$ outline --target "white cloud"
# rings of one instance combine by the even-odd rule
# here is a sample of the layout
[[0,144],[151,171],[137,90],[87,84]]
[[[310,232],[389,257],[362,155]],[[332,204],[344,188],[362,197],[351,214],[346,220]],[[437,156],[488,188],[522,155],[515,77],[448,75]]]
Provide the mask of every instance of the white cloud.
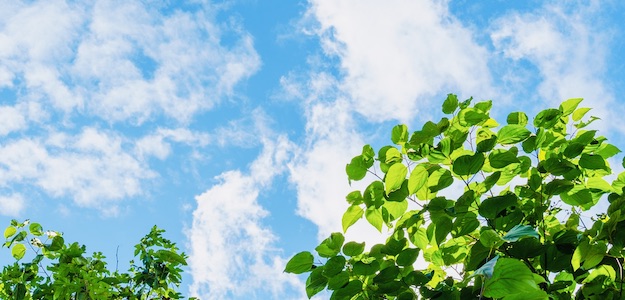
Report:
[[[616,105],[613,93],[607,85],[606,70],[606,59],[610,44],[609,38],[611,29],[601,26],[599,7],[593,4],[578,4],[572,5],[564,4],[547,4],[543,7],[529,13],[510,13],[495,21],[492,27],[491,38],[496,49],[505,57],[513,61],[527,61],[536,67],[539,73],[538,78],[538,93],[541,99],[553,106],[569,98],[581,97],[586,99],[582,106],[593,107],[592,114],[601,117],[605,120],[614,119],[625,112],[621,105]],[[614,124],[603,121],[592,125],[605,129],[613,129],[625,134],[625,130]]]
[[446,1],[416,1],[404,0],[388,1],[312,0],[308,16],[318,21],[318,33],[327,54],[338,56],[344,76],[342,83],[343,90],[349,94],[356,111],[373,121],[397,119],[406,122],[415,116],[420,107],[431,104],[432,96],[454,92],[468,94],[486,95],[490,85],[490,73],[487,67],[488,53],[472,39],[473,33],[461,25],[448,11]]
[[285,137],[278,137],[276,141],[270,140],[265,137],[263,141],[263,151],[250,167],[249,174],[237,170],[224,172],[216,178],[218,183],[202,194],[196,197],[197,207],[193,214],[193,224],[187,232],[190,251],[189,263],[193,280],[190,289],[190,293],[203,299],[245,299],[261,298],[263,293],[270,293],[276,298],[291,293],[296,297],[303,298],[304,287],[297,277],[282,272],[286,262],[279,251],[273,245],[277,238],[270,229],[262,225],[262,220],[269,214],[258,202],[259,193],[270,185],[273,178],[284,171],[284,163],[288,160],[293,147]]
[[9,195],[0,195],[0,214],[12,217],[16,217],[20,216],[25,207],[25,201],[24,197],[20,194],[13,194]]
[[0,106],[0,136],[4,136],[11,132],[19,130],[25,128],[26,124],[25,119],[20,110],[15,107],[9,106]]
[[[53,1],[39,1],[17,5],[3,5],[3,17],[0,24],[0,85],[23,91],[16,101],[35,101],[64,114],[80,113],[114,122],[132,121],[139,124],[161,115],[182,122],[188,122],[198,112],[209,109],[226,97],[234,96],[234,86],[255,72],[260,67],[260,60],[254,49],[251,37],[235,26],[217,24],[215,17],[216,7],[208,5],[200,6],[194,11],[177,10],[166,14],[157,8],[137,1],[124,1],[68,2],[57,0]],[[235,37],[227,46],[221,41],[223,33]]]
[[24,138],[10,141],[0,146],[0,185],[7,186],[18,183],[28,183],[42,189],[49,194],[55,197],[69,196],[80,206],[100,208],[106,214],[116,214],[119,201],[142,194],[141,181],[156,176],[143,163],[130,154],[124,145],[123,139],[113,133],[102,131],[92,128],[86,128],[79,134],[74,136],[61,133],[51,133],[49,139]]

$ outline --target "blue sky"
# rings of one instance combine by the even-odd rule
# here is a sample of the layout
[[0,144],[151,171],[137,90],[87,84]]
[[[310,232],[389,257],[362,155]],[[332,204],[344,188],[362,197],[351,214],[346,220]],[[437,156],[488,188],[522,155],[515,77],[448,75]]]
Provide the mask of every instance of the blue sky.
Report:
[[[500,118],[510,111],[522,110],[534,113],[568,98],[581,97],[602,120],[593,125],[623,149],[625,129],[617,122],[625,111],[622,95],[625,91],[625,26],[621,14],[625,7],[621,1],[385,1],[325,0],[291,1],[263,0],[201,1],[0,1],[0,221],[6,224],[13,218],[27,218],[64,233],[66,240],[83,242],[90,251],[101,251],[112,260],[119,245],[119,262],[131,260],[132,246],[155,224],[167,230],[167,235],[190,256],[183,292],[206,299],[304,299],[302,278],[282,273],[286,260],[296,252],[311,249],[330,232],[340,231],[340,218],[346,206],[343,196],[360,185],[349,186],[343,168],[365,143],[386,144],[391,127],[402,121],[414,129],[424,121],[440,117],[439,108],[446,94],[452,92],[463,98],[494,99],[494,114]],[[359,223],[348,232],[348,239],[376,241],[375,231]],[[0,262],[11,262],[9,251],[1,252]]]

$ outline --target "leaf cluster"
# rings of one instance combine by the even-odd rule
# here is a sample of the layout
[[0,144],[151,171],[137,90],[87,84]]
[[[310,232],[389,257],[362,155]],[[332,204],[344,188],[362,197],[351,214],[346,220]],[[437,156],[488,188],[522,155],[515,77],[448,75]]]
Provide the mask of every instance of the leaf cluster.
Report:
[[[5,242],[2,246],[9,248],[16,262],[5,267],[0,274],[0,298],[5,299],[134,299],[138,300],[151,299],[183,299],[182,295],[176,291],[181,281],[182,266],[186,265],[187,256],[179,251],[176,245],[162,236],[164,230],[154,227],[135,247],[135,257],[139,256],[140,264],[130,261],[130,270],[126,272],[110,271],[102,253],[96,252],[89,257],[86,253],[86,247],[77,243],[66,243],[61,233],[54,231],[44,231],[41,225],[27,220],[22,222],[13,219],[4,232]],[[33,258],[28,262],[20,262],[26,258],[28,248],[31,248]]]
[[[334,233],[315,249],[322,262],[315,262],[315,255],[307,251],[298,253],[286,264],[285,272],[297,274],[309,273],[305,291],[311,297],[326,289],[332,292],[331,299],[569,299],[623,299],[623,263],[625,244],[625,171],[609,182],[612,172],[608,160],[621,151],[594,130],[585,129],[598,117],[584,118],[590,108],[577,108],[583,99],[569,99],[556,108],[543,109],[531,120],[521,111],[509,113],[504,125],[490,117],[491,100],[472,104],[472,98],[462,101],[450,93],[441,106],[445,116],[437,122],[429,121],[411,134],[406,125],[396,125],[391,132],[392,144],[375,151],[369,144],[345,167],[349,182],[373,178],[365,190],[349,192],[346,199],[350,206],[342,217],[343,232],[362,218],[381,232],[385,226],[391,233],[384,244],[373,245],[367,253],[364,243],[345,242],[342,233]],[[606,198],[610,205],[604,213],[590,218],[584,214],[601,200]]]

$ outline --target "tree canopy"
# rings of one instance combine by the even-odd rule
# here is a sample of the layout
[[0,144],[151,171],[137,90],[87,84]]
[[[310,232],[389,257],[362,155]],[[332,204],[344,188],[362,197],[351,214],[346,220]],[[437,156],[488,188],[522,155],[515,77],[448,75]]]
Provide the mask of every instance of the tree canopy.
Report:
[[[130,269],[126,272],[108,270],[104,254],[96,252],[90,256],[86,255],[86,247],[77,243],[66,243],[61,233],[45,229],[38,223],[28,221],[20,222],[14,219],[4,232],[5,242],[2,246],[10,249],[12,256],[17,260],[11,265],[5,266],[0,275],[0,299],[24,299],[129,299],[136,300],[159,299],[182,299],[182,294],[176,291],[181,281],[182,266],[186,265],[187,256],[179,251],[175,244],[162,236],[165,231],[154,226],[146,236],[135,246],[134,255],[139,261],[130,261]],[[33,256],[29,262],[21,262],[29,256]],[[33,255],[26,255],[30,247]]]
[[[363,218],[380,232],[386,226],[390,233],[385,243],[365,247],[365,242],[346,241],[342,233],[333,233],[315,248],[316,255],[306,250],[294,255],[286,265],[285,272],[307,275],[306,291],[309,298],[324,290],[331,291],[331,299],[557,299],[623,299],[623,262],[625,242],[625,171],[614,177],[609,160],[621,151],[587,126],[599,118],[586,116],[590,108],[578,107],[582,99],[567,99],[559,107],[542,110],[532,120],[523,111],[511,112],[502,124],[490,116],[492,101],[473,103],[472,99],[459,101],[456,95],[449,94],[441,107],[445,116],[437,122],[429,121],[411,134],[406,125],[396,125],[391,132],[391,144],[375,150],[369,144],[345,166],[349,181],[369,180],[370,184],[362,191],[356,190],[345,196],[349,206],[342,218],[343,232]],[[590,217],[588,211],[601,200],[606,198],[609,206],[600,214]]]

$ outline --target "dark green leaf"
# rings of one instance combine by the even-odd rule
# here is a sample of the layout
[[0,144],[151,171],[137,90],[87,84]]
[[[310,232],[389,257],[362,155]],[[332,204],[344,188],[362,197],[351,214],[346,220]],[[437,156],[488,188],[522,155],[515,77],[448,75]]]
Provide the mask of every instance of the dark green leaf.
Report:
[[480,171],[485,161],[485,156],[481,153],[476,153],[473,155],[464,155],[457,158],[454,162],[452,166],[453,171],[457,174],[462,176],[467,175],[471,175],[475,174]]
[[511,206],[516,205],[517,201],[517,196],[511,193],[505,194],[506,195],[492,197],[487,199],[482,202],[479,208],[479,213],[484,217],[489,219],[493,219],[502,211]]
[[502,149],[498,149],[491,152],[489,156],[489,161],[490,165],[494,168],[503,168],[513,163],[519,163],[519,160],[515,153]]
[[462,109],[458,115],[458,119],[461,125],[464,126],[471,126],[476,125],[480,123],[489,119],[488,115],[474,108],[465,108],[467,109]]
[[418,256],[419,250],[418,248],[408,248],[403,250],[397,255],[396,260],[397,265],[402,266],[409,266],[415,263],[416,260]]
[[580,159],[579,162],[579,166],[580,166],[584,168],[593,170],[600,169],[605,169],[607,168],[606,163],[604,158],[598,155],[582,154]]
[[327,261],[323,269],[323,273],[322,274],[326,277],[330,278],[338,274],[342,271],[345,266],[346,261],[345,257],[339,255],[331,258]]
[[391,281],[395,280],[398,276],[400,272],[400,269],[396,266],[392,265],[382,270],[374,277],[373,282],[377,284]]
[[350,300],[354,296],[360,292],[361,292],[363,287],[362,288],[363,284],[360,280],[351,280],[353,281],[349,281],[349,282],[346,286],[334,291],[330,299],[331,300]]
[[284,272],[299,274],[310,271],[312,267],[314,258],[312,254],[308,251],[304,251],[299,253],[294,256],[287,262]]
[[323,267],[318,267],[313,270],[307,279],[306,284],[306,292],[309,299],[318,293],[324,290],[329,280],[323,275]]
[[442,108],[443,113],[447,114],[451,114],[455,111],[458,106],[458,100],[456,95],[452,94],[448,94],[446,99],[443,103]]
[[353,264],[353,273],[357,275],[372,275],[379,271],[380,266],[379,262],[375,260],[370,263],[365,263],[361,261],[358,261]]
[[349,281],[350,276],[348,272],[346,271],[341,271],[340,273],[330,278],[329,278],[328,282],[327,287],[330,290],[337,290],[346,286]]

